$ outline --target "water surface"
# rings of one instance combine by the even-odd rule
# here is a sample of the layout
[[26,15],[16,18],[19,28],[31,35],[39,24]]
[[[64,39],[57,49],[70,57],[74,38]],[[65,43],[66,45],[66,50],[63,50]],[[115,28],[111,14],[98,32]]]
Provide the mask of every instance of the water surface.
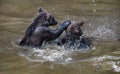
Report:
[[[103,73],[104,74],[119,74],[120,72],[120,19],[120,4],[119,0],[67,0],[0,0],[0,74],[99,74]],[[25,29],[29,26],[33,19],[37,16],[38,8],[38,7],[42,7],[48,11],[50,13],[55,16],[58,21],[61,22],[64,20],[68,20],[68,19],[76,21],[80,20],[84,20],[86,22],[84,26],[82,28],[84,32],[85,36],[94,37],[95,37],[99,40],[94,41],[92,47],[88,49],[82,49],[76,50],[72,49],[68,50],[64,50],[64,47],[52,46],[53,45],[49,46],[49,45],[44,48],[38,49],[27,49],[16,46],[13,42],[23,37]]]

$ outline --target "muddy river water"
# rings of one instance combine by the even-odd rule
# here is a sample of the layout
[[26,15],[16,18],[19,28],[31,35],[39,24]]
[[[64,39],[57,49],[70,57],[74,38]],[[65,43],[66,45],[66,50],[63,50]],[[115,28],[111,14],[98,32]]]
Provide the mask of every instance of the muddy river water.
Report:
[[[0,74],[119,74],[120,72],[120,0],[0,0]],[[49,45],[44,47],[40,49],[34,48],[36,49],[28,49],[20,47],[14,44],[14,42],[22,38],[26,29],[37,15],[38,9],[38,7],[41,7],[45,9],[50,13],[55,16],[59,23],[63,21],[64,20],[68,20],[68,19],[76,21],[80,20],[84,20],[86,22],[84,26],[82,28],[85,36],[98,38],[94,41],[91,47],[87,49],[64,49],[64,46]],[[51,27],[55,29],[58,25],[55,27]]]

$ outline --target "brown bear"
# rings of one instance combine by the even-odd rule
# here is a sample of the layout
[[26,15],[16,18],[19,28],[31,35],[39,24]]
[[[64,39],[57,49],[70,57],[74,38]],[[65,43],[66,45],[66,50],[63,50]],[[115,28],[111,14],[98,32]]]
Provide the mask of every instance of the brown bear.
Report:
[[40,47],[43,43],[45,41],[53,40],[60,36],[63,31],[71,24],[71,21],[69,20],[65,21],[55,30],[50,29],[49,26],[56,25],[58,23],[53,16],[45,11],[44,9],[40,8],[39,10],[39,14],[35,19],[31,25],[27,28],[25,35],[22,39],[19,44],[22,45],[31,46],[36,47]]
[[62,45],[66,43],[66,45],[68,41],[71,41],[73,44],[75,40],[80,38],[83,34],[81,27],[82,25],[83,27],[84,22],[82,21],[77,22],[75,21],[71,21],[71,26],[70,24],[66,30],[65,29],[66,33],[65,34],[67,35],[62,36],[55,40],[55,43],[56,41],[58,45]]
[[69,39],[73,41],[76,39],[79,39],[80,37],[81,35],[82,37],[83,33],[81,27],[82,25],[83,27],[84,21],[78,21],[80,22],[72,21],[72,24],[68,26],[68,28],[66,30],[66,35],[67,39]]
[[73,48],[77,49],[82,48],[86,48],[90,47],[91,43],[92,45],[91,41],[92,43],[92,38],[86,37],[83,35],[83,32],[81,28],[83,26],[84,22],[85,21],[81,21],[75,22],[77,21],[71,21],[71,26],[70,24],[66,30],[66,34],[65,32],[66,35],[60,37],[55,40],[55,43],[57,43],[57,45],[64,45],[66,49],[67,48],[70,48],[75,49]]

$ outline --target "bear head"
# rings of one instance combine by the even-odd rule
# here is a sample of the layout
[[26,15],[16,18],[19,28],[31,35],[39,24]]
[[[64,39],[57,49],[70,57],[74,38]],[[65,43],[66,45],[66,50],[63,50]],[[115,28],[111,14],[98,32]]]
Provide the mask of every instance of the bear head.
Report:
[[75,38],[78,38],[83,35],[83,33],[81,27],[82,25],[83,27],[84,21],[78,21],[80,22],[73,21],[72,20],[71,25],[69,25],[66,31],[67,36]]
[[53,15],[52,15],[42,8],[39,8],[39,12],[38,10],[39,14],[38,19],[38,24],[42,25],[43,26],[49,26],[56,25],[58,22]]

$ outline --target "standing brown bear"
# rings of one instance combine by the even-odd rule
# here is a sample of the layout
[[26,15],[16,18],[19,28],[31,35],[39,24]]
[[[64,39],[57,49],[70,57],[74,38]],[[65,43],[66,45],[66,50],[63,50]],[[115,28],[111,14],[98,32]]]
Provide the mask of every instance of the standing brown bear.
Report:
[[39,10],[39,14],[35,19],[31,25],[27,28],[25,35],[22,39],[19,44],[23,46],[29,46],[36,47],[40,47],[43,43],[45,41],[53,40],[60,36],[65,29],[71,24],[71,21],[69,20],[65,21],[55,30],[50,29],[49,26],[52,26],[57,24],[58,23],[54,17],[43,9],[41,7]]

